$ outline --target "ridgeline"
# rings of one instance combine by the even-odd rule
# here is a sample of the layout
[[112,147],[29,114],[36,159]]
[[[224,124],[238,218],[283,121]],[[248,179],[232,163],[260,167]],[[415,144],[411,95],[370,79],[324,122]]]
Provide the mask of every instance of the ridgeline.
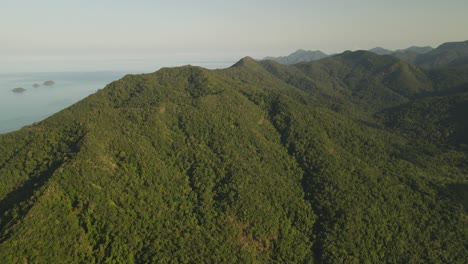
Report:
[[81,101],[43,121],[15,132],[0,135],[0,208],[1,212],[0,257],[3,263],[29,262],[46,263],[155,263],[248,263],[269,262],[292,263],[462,263],[466,260],[468,163],[467,157],[468,73],[466,68],[423,69],[391,56],[381,56],[365,51],[341,53],[318,61],[287,65],[271,61],[258,62],[246,57],[228,69],[212,70],[189,66],[162,69],[152,74],[128,75]]

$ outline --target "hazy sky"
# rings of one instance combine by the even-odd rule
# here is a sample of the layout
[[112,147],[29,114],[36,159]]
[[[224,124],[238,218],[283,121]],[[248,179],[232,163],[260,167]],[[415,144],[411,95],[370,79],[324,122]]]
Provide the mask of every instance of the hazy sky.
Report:
[[319,49],[327,53],[340,52],[344,50],[368,49],[378,45],[391,49],[405,48],[412,45],[430,45],[437,48],[442,42],[468,40],[468,0],[362,0],[358,1],[348,0],[248,0],[227,1],[223,0],[69,0],[0,0],[0,72],[23,71],[115,70],[148,70],[162,65],[203,61],[233,61],[247,55],[259,58],[269,55],[286,55],[298,49]]

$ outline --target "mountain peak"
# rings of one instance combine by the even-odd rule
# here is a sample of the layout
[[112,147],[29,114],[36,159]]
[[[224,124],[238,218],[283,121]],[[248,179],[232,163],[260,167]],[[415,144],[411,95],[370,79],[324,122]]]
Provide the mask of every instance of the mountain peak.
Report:
[[312,51],[307,51],[303,49],[299,49],[297,50],[290,55],[294,54],[298,54],[310,52]]
[[246,56],[233,65],[232,67],[252,66],[257,65],[258,67],[258,62],[256,60],[249,56]]

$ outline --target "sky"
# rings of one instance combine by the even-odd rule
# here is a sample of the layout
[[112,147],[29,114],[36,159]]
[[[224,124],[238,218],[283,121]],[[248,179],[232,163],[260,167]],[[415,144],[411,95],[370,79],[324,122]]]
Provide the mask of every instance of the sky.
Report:
[[406,48],[410,46],[437,46],[445,42],[468,40],[468,1],[464,0],[359,0],[238,0],[234,1],[218,0],[46,0],[0,0],[0,72],[89,71],[103,70],[136,71],[149,71],[162,65],[233,62],[247,55],[257,58],[290,54],[298,49],[321,50],[326,53],[337,53],[346,50],[368,49],[379,46],[391,49]]

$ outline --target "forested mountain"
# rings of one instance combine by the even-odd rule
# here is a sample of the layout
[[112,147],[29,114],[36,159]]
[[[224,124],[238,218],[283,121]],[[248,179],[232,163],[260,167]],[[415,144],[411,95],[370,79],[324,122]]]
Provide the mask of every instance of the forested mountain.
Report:
[[[295,52],[287,56],[275,57],[264,57],[263,61],[267,60],[271,60],[287,65],[291,65],[303,62],[308,62],[320,60],[333,55],[328,55],[318,50],[316,51],[308,51],[300,49]],[[394,51],[379,47],[368,50],[373,53],[379,55],[391,55],[396,57],[406,62],[412,63],[414,64],[416,59],[419,56],[434,50],[433,48],[428,46],[422,47],[413,46],[406,49],[402,49]]]
[[468,41],[461,42],[451,42],[445,43],[430,52],[421,55],[416,58],[415,63],[420,66],[428,68],[437,68],[449,66],[455,66],[468,65]]
[[391,51],[380,47],[368,50],[379,55],[391,55],[406,62],[417,65],[424,68],[437,68],[468,65],[468,41],[464,41],[462,42],[447,42],[434,49],[430,47],[418,47],[414,46],[403,50]]
[[420,47],[416,46],[411,46],[411,47],[404,49],[400,49],[395,51],[394,53],[398,53],[411,52],[417,54],[424,54],[429,52],[435,49],[429,46]]
[[384,112],[387,119],[387,124],[393,128],[397,128],[400,132],[417,140],[428,141],[441,144],[459,144],[468,145],[468,123],[466,119],[468,116],[468,85],[465,85],[463,92],[453,94],[445,96],[437,96],[416,100],[410,103],[394,109],[389,109]]
[[[464,41],[462,42],[447,42],[434,49],[428,46],[422,47],[413,46],[408,48],[394,51],[379,47],[373,48],[368,51],[378,55],[390,55],[403,61],[426,69],[435,68],[451,67],[468,66],[468,41]],[[276,61],[282,64],[290,65],[300,63],[320,60],[330,56],[318,51],[309,51],[299,50],[287,56],[281,57],[267,57],[262,60],[271,60]]]
[[262,60],[273,60],[278,62],[282,64],[290,65],[295,64],[301,62],[307,62],[319,60],[324,58],[328,56],[328,55],[318,50],[314,51],[308,51],[300,49],[295,52],[287,56],[277,57],[267,57]]
[[415,57],[419,55],[427,53],[433,50],[433,48],[428,46],[422,47],[415,46],[411,46],[411,47],[404,49],[394,50],[396,51],[389,50],[381,47],[377,47],[369,50],[369,51],[378,55],[391,55],[396,56],[402,59],[403,60],[408,62],[408,60],[414,56]]
[[291,263],[465,263],[467,257],[468,155],[467,142],[468,68],[422,69],[390,56],[379,56],[366,51],[344,53],[313,62],[285,65],[272,61],[257,62],[248,56],[228,69],[212,70],[189,66],[163,69],[151,74],[128,75],[72,106],[37,124],[0,136],[0,208],[1,212],[0,259],[2,263],[86,263],[90,262],[131,263],[249,263],[268,262]]
[[408,62],[414,64],[416,59],[417,58],[423,54],[427,53],[435,49],[432,49],[434,48],[428,46],[424,47],[421,47],[413,46],[407,49],[397,50],[391,54],[391,55],[396,57],[406,62]]

